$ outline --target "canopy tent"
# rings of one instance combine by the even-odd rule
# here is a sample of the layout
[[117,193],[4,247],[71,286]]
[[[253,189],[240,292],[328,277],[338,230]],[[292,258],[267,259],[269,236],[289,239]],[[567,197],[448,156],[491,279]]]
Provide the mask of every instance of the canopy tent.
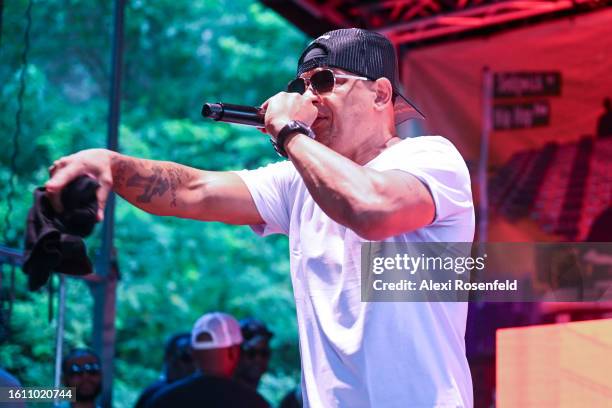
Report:
[[608,5],[610,0],[529,0],[525,1],[505,0],[388,0],[381,1],[363,0],[261,0],[264,4],[275,10],[307,34],[314,37],[332,29],[352,27],[359,27],[378,31],[384,34],[397,45],[416,44],[429,40],[443,40],[455,37],[459,34],[486,29],[499,28],[513,22],[533,21],[534,18],[557,17]]

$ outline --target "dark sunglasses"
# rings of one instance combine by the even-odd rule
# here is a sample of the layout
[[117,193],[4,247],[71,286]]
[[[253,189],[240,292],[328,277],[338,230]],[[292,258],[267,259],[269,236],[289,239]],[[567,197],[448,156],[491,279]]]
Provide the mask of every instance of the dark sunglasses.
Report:
[[68,372],[69,375],[79,375],[84,373],[93,374],[98,374],[101,370],[101,366],[97,363],[86,363],[82,365],[74,364],[69,367]]
[[263,358],[269,358],[272,352],[268,349],[250,349],[244,351],[245,354],[247,358],[253,359],[258,356],[262,357]]
[[287,92],[294,93],[304,94],[310,85],[311,87],[312,85],[313,93],[319,95],[332,92],[336,84],[336,78],[340,78],[364,80],[370,80],[365,77],[352,75],[335,73],[329,69],[324,69],[316,72],[309,78],[304,78],[298,77],[290,82],[287,87]]

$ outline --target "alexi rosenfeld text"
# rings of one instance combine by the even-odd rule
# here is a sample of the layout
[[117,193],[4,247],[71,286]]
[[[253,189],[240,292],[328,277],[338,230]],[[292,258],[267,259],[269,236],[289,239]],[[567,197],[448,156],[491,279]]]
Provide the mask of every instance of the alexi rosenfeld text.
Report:
[[[407,254],[396,254],[388,257],[381,256],[372,258],[371,271],[374,275],[382,275],[386,272],[400,273],[407,278],[415,278],[417,273],[423,275],[421,279],[402,279],[389,282],[382,279],[375,279],[371,281],[374,291],[470,291],[474,290],[493,291],[512,291],[517,290],[517,280],[511,280],[501,281],[497,279],[489,282],[472,282],[463,274],[474,272],[479,272],[485,269],[486,254],[476,257],[467,256],[459,257],[424,256],[414,256]],[[448,272],[453,272],[457,275],[457,279],[446,279]]]

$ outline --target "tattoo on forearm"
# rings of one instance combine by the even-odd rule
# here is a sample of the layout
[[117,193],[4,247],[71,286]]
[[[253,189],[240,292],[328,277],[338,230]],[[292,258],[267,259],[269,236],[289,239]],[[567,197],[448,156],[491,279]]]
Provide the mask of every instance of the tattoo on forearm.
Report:
[[171,197],[171,207],[177,207],[176,197],[176,193],[184,178],[183,175],[184,171],[179,168],[169,168],[165,171],[167,171],[170,187]]
[[113,157],[112,161],[112,165],[115,169],[113,174],[114,178],[114,183],[119,187],[124,185],[126,176],[126,172],[128,171],[129,165],[127,160],[118,159]]
[[156,166],[152,169],[154,174],[152,176],[146,177],[138,173],[131,176],[127,181],[126,187],[134,187],[141,188],[145,191],[136,199],[140,202],[147,203],[151,202],[152,197],[155,195],[162,197],[169,187],[168,180],[163,177],[163,171],[158,167]]
[[169,190],[170,194],[170,207],[177,207],[177,190],[187,178],[186,172],[178,166],[154,164],[148,170],[145,165],[129,159],[118,158],[113,160],[114,172],[114,183],[117,188],[126,187],[131,187],[142,190],[142,193],[136,197],[137,201],[143,203],[150,203],[154,196],[159,196],[161,199]]

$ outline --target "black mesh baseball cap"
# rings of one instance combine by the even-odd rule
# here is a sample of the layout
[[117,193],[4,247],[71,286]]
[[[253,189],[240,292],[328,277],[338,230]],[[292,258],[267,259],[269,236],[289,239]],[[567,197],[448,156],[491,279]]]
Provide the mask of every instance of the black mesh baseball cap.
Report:
[[401,93],[398,66],[394,46],[387,38],[380,34],[375,32],[357,28],[330,31],[320,36],[310,43],[303,52],[298,62],[297,77],[314,68],[323,67],[332,67],[342,69],[367,78],[373,80],[385,77],[391,82],[395,98],[394,107],[396,125],[410,119],[424,119],[423,113]]

